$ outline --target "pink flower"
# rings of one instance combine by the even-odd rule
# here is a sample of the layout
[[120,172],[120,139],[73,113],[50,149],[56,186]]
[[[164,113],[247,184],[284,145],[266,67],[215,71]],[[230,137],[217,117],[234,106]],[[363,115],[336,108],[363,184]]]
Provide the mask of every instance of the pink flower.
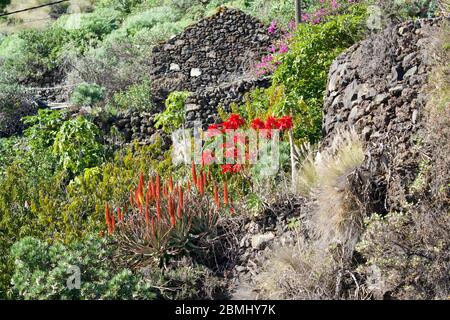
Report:
[[276,21],[272,21],[271,25],[269,26],[268,31],[270,34],[274,34],[277,30],[277,25]]
[[337,10],[339,7],[339,2],[338,4],[337,0],[331,0],[331,4],[332,10]]
[[304,13],[303,15],[302,13],[301,20],[302,22],[306,22],[309,21],[310,17],[308,13]]
[[280,47],[279,52],[280,54],[284,54],[288,52],[289,50],[288,46],[286,44],[282,44]]

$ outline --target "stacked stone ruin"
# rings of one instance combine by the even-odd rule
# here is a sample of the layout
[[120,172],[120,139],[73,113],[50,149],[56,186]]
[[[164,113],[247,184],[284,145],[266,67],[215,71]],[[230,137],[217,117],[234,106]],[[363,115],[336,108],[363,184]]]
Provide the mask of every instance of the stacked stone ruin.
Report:
[[152,58],[153,69],[151,75],[153,102],[156,106],[162,106],[169,93],[175,91],[188,91],[192,93],[186,104],[186,118],[188,127],[203,125],[215,122],[217,118],[217,109],[220,104],[226,108],[232,103],[238,103],[243,101],[245,93],[256,87],[266,87],[269,81],[256,78],[254,66],[267,51],[274,38],[269,34],[265,25],[256,19],[238,10],[222,8],[215,14],[187,28],[182,34],[178,35],[154,48]]

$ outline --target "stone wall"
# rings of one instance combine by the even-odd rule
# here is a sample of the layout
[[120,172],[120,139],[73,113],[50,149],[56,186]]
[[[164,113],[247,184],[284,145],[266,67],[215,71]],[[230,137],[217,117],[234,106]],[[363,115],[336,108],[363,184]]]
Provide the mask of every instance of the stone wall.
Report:
[[329,79],[325,98],[323,123],[324,147],[328,145],[338,130],[354,127],[361,136],[366,148],[367,154],[364,165],[366,182],[371,185],[375,204],[376,211],[400,210],[407,199],[405,191],[415,178],[418,170],[418,148],[415,148],[417,134],[421,128],[421,122],[427,97],[424,92],[431,66],[430,55],[426,52],[431,47],[433,30],[440,20],[429,19],[408,22],[382,31],[355,45],[335,60],[329,72]]
[[161,107],[170,92],[185,90],[193,93],[187,104],[187,115],[188,125],[213,122],[219,104],[223,104],[226,108],[231,102],[242,102],[245,93],[257,86],[267,86],[269,82],[257,80],[252,68],[266,52],[275,37],[268,34],[267,27],[254,18],[238,10],[222,8],[214,15],[204,19],[188,28],[181,34],[158,46],[153,49],[152,62],[153,68],[151,74],[153,103]]

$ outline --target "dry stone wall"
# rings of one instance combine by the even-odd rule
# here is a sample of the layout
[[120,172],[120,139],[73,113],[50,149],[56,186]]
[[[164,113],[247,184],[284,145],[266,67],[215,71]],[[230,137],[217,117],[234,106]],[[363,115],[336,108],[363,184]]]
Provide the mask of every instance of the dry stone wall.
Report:
[[257,86],[267,86],[269,82],[262,80],[257,80],[253,71],[253,65],[264,55],[276,36],[269,35],[266,26],[256,19],[238,10],[222,8],[215,14],[189,27],[181,34],[158,46],[153,49],[152,62],[153,68],[151,74],[153,103],[158,106],[162,106],[169,93],[173,91],[189,91],[193,93],[187,102],[186,112],[188,126],[209,123],[213,122],[219,103],[227,107],[233,102],[242,102],[245,93]]
[[366,183],[371,185],[375,211],[400,210],[408,199],[405,192],[416,176],[418,167],[418,148],[414,147],[417,142],[417,134],[421,128],[421,122],[427,97],[424,91],[431,68],[430,54],[426,54],[432,43],[434,31],[441,20],[430,19],[407,22],[382,31],[355,45],[335,60],[330,70],[325,100],[323,123],[324,147],[328,145],[339,130],[354,127],[361,136],[368,152],[364,166]]

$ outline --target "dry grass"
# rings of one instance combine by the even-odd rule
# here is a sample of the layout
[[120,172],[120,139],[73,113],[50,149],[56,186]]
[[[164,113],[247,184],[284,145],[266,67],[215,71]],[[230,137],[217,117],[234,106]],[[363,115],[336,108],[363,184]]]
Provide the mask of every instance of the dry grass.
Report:
[[362,163],[364,159],[364,154],[362,144],[357,134],[353,129],[336,135],[330,147],[315,156],[313,148],[304,148],[306,151],[304,160],[301,166],[297,180],[299,183],[297,189],[302,195],[312,197],[317,204],[313,219],[316,228],[323,238],[327,238],[330,241],[337,241],[341,242],[351,238],[354,240],[354,232],[358,233],[362,226],[363,220],[357,201],[350,191],[348,178]]
[[319,153],[310,146],[303,146],[303,159],[298,176],[300,194],[309,198],[311,208],[305,216],[292,246],[274,248],[269,254],[261,272],[254,278],[254,284],[238,293],[240,298],[285,299],[364,299],[370,296],[359,275],[354,272],[353,257],[354,248],[362,232],[363,226],[363,216],[358,203],[352,194],[350,177],[360,166],[365,159],[362,144],[355,130],[338,133],[329,148]]
[[[40,8],[19,13],[9,16],[5,22],[0,22],[0,33],[10,34],[25,29],[41,29],[46,27],[54,21],[50,15],[50,6]],[[10,5],[6,6],[6,12],[10,12],[24,9],[48,3],[53,2],[52,0],[12,0]],[[93,0],[71,0],[70,5],[73,11],[81,11],[85,8],[92,6]]]

